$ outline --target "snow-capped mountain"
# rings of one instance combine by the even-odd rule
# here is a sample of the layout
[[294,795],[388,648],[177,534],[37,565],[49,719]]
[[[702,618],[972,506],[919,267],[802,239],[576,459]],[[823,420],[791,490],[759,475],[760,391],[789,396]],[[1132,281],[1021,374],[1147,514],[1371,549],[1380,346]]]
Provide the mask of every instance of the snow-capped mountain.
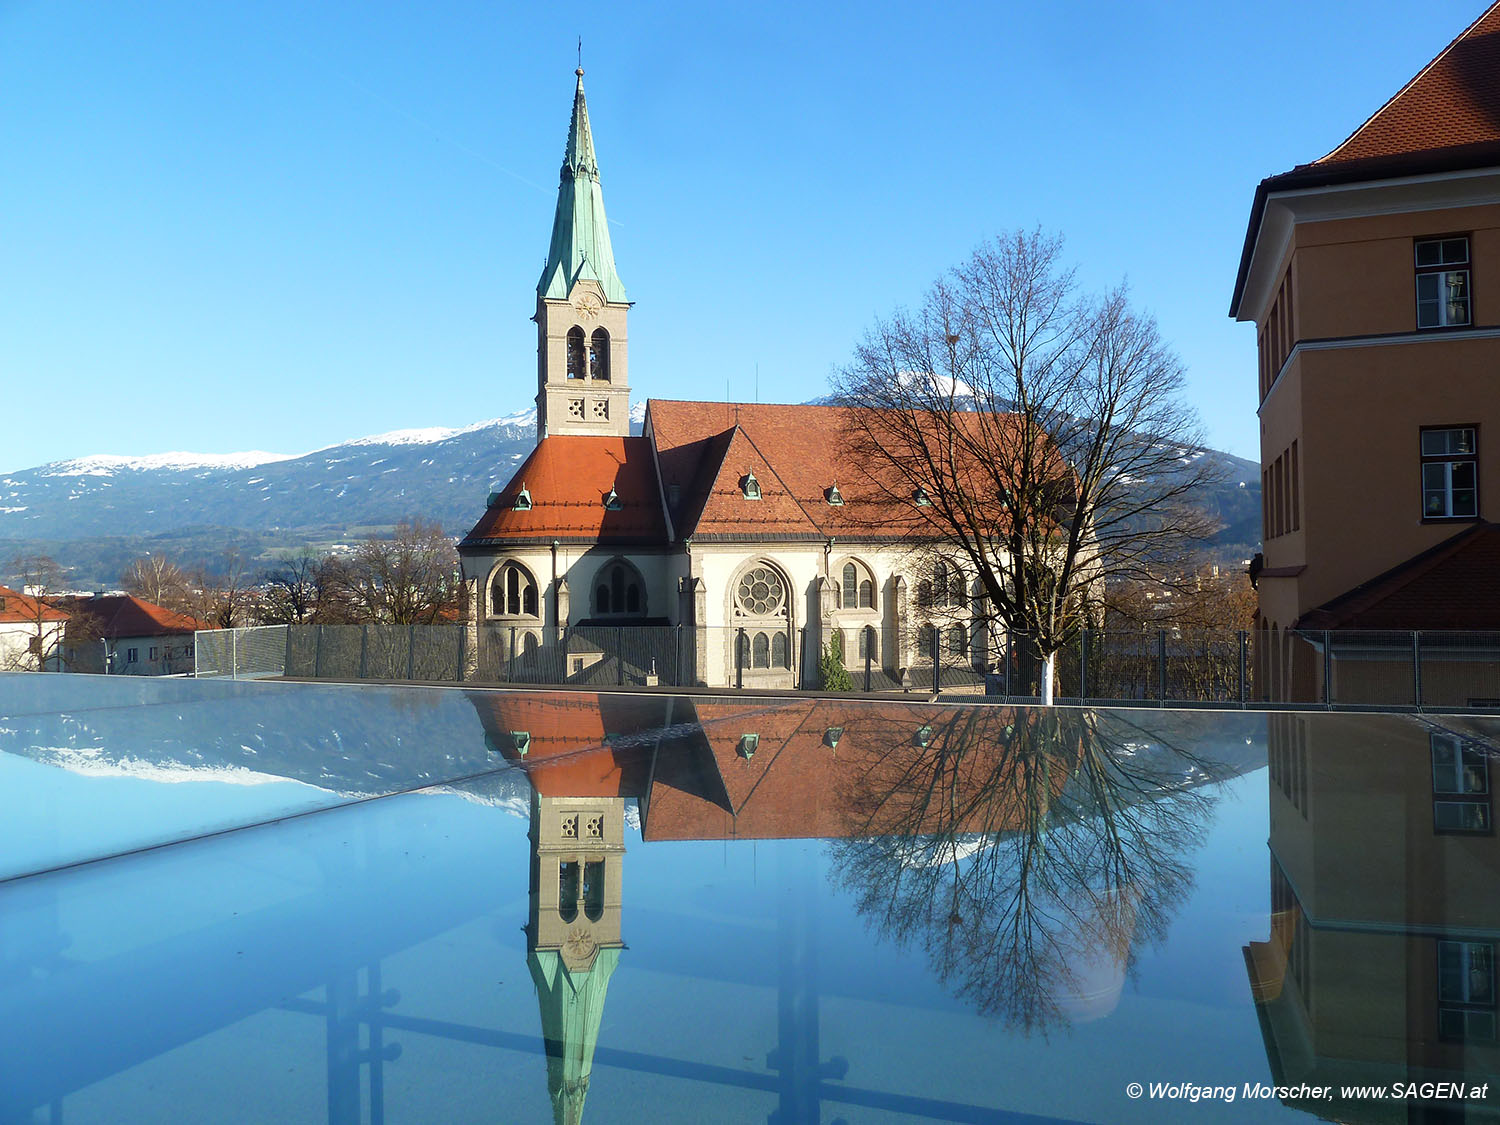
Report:
[[482,506],[492,481],[504,481],[535,444],[535,411],[527,410],[461,428],[410,429],[359,438],[300,455],[257,452],[223,454],[169,453],[138,456],[99,455],[66,460],[0,476],[0,539],[69,539],[127,534],[161,534],[204,525],[260,531],[389,525],[409,515],[438,520],[451,531],[466,530]]

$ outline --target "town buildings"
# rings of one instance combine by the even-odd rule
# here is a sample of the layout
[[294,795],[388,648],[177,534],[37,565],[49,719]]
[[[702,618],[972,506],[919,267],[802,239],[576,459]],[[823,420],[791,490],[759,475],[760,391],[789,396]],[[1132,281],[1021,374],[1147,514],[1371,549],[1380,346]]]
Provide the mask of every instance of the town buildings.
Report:
[[[1274,699],[1319,698],[1324,677],[1338,675],[1326,653],[1297,639],[1312,630],[1500,629],[1500,607],[1493,581],[1500,558],[1500,530],[1493,525],[1500,496],[1500,400],[1495,381],[1500,358],[1500,6],[1493,6],[1350,136],[1325,156],[1262,181],[1256,191],[1229,314],[1258,329],[1265,567],[1258,574],[1263,694]],[[1404,658],[1404,696],[1409,697],[1412,660]]]
[[[547,263],[536,290],[538,446],[506,485],[491,495],[488,509],[459,546],[477,640],[471,651],[480,665],[550,658],[564,677],[583,677],[602,661],[621,661],[620,682],[649,682],[668,661],[678,682],[769,687],[813,686],[820,654],[836,635],[849,667],[873,666],[899,682],[925,662],[929,684],[935,652],[973,669],[993,660],[994,643],[973,613],[974,591],[957,559],[944,558],[912,525],[924,495],[892,504],[875,482],[876,466],[840,462],[836,440],[846,418],[841,407],[649,401],[640,437],[631,435],[627,325],[632,304],[615,267],[580,68]],[[656,627],[635,653],[618,652],[625,627]],[[688,636],[662,644],[664,626],[684,626]]]

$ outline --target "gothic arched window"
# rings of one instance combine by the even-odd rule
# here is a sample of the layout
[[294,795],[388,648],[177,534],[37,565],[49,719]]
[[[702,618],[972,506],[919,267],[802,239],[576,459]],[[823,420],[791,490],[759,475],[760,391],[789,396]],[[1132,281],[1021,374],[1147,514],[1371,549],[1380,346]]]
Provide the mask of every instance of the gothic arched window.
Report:
[[948,649],[950,654],[956,658],[964,656],[967,649],[965,628],[962,624],[956,623],[948,629]]
[[916,661],[929,663],[932,661],[935,630],[931,624],[925,624],[920,627],[917,636],[917,651],[915,655]]
[[623,560],[617,559],[602,569],[596,580],[593,612],[595,616],[640,616],[644,614],[646,605],[643,579],[635,568]]
[[770,638],[766,632],[757,632],[754,636],[752,642],[752,668],[770,668]]
[[507,562],[496,577],[491,588],[491,616],[539,616],[539,596],[536,581],[526,569],[516,562]]
[[843,566],[842,577],[842,607],[846,609],[853,609],[858,607],[858,592],[859,578],[858,569],[852,561]]
[[788,645],[786,633],[778,632],[771,636],[771,663],[774,668],[788,668]]
[[584,379],[587,374],[585,347],[585,337],[582,327],[575,326],[568,331],[566,341],[567,379]]
[[935,565],[932,585],[933,589],[934,604],[941,607],[948,605],[949,567],[945,560],[939,559]]
[[595,330],[590,338],[589,361],[589,370],[591,378],[609,382],[611,378],[610,365],[610,342],[608,332],[602,327]]
[[872,580],[865,579],[860,582],[858,594],[859,608],[874,609],[874,586]]

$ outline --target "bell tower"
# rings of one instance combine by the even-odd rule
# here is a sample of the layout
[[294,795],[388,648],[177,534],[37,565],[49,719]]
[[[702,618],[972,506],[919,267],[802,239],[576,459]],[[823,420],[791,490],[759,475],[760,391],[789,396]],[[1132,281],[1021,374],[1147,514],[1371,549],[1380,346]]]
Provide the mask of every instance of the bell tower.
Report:
[[580,68],[576,71],[577,83],[547,262],[537,287],[538,365],[538,441],[551,434],[626,436],[630,432],[626,325],[630,303],[615,268]]

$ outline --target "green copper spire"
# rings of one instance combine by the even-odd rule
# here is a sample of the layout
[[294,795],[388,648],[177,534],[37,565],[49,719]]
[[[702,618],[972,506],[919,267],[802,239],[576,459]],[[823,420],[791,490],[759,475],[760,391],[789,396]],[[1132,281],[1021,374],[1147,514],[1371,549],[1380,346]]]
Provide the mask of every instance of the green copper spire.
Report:
[[554,1110],[554,1125],[580,1125],[609,981],[619,961],[619,948],[599,949],[589,970],[578,972],[567,970],[558,951],[540,950],[530,953],[527,963],[539,997],[548,1075],[548,1087]]
[[547,263],[538,285],[538,296],[549,299],[566,300],[576,280],[594,279],[601,284],[607,302],[626,303],[628,299],[615,269],[599,179],[597,160],[589,122],[580,66],[577,72],[577,84]]

